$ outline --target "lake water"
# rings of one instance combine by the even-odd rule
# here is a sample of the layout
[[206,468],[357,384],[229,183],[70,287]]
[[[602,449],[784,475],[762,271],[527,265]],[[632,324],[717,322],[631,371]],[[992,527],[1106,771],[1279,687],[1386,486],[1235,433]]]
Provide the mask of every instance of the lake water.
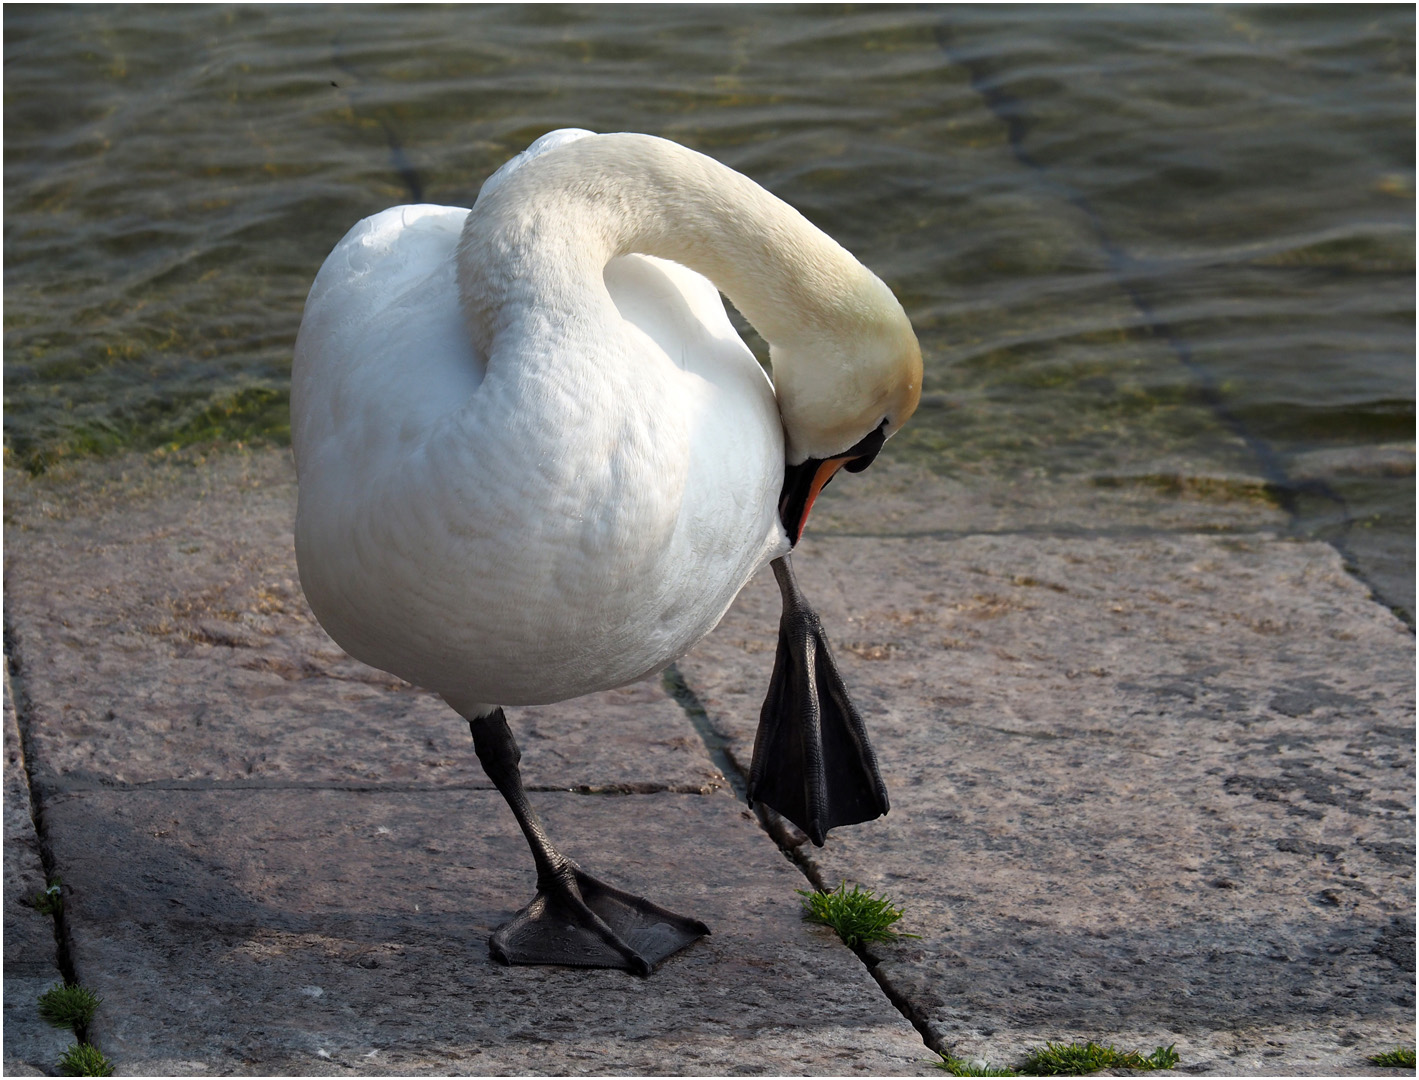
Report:
[[892,448],[980,486],[1011,478],[1226,486],[1240,476],[1260,477],[1253,494],[1280,504],[1294,533],[1332,540],[1386,603],[1414,612],[1415,16],[1413,7],[1201,8],[860,7],[52,8],[5,8],[5,449],[7,464],[39,471],[74,455],[208,438],[282,438],[291,349],[308,285],[329,247],[360,217],[401,201],[471,204],[483,177],[538,135],[559,125],[663,134],[718,157],[787,199],[856,253],[897,291],[919,331],[927,361],[927,406]]

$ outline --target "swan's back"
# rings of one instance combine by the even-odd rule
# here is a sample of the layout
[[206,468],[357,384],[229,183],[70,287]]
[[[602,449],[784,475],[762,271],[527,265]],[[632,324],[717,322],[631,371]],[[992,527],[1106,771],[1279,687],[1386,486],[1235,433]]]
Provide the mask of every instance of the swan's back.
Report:
[[485,361],[472,349],[457,302],[455,253],[467,208],[413,205],[396,207],[362,220],[348,232],[324,262],[310,292],[295,349],[292,386],[292,433],[298,472],[309,458],[336,453],[354,470],[363,471],[393,456],[393,446],[421,440],[476,392],[485,374]]

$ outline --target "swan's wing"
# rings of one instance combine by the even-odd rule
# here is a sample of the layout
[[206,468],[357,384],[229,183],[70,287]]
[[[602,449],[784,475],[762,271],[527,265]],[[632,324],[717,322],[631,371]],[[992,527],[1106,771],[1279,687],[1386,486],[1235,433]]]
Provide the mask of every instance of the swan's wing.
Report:
[[391,439],[413,439],[468,399],[481,383],[486,365],[472,348],[459,308],[455,255],[466,208],[424,205],[398,206],[363,220],[351,229],[326,259],[309,294],[295,350],[292,378],[292,435],[298,467],[317,452],[370,455],[385,452]]
[[756,393],[761,383],[772,397],[772,384],[730,322],[720,292],[707,278],[676,262],[651,256],[631,255],[611,260],[603,274],[607,288],[621,316],[651,338],[677,367],[717,383],[726,378],[748,381]]
[[718,290],[708,279],[672,261],[634,254],[611,260],[603,277],[621,318],[641,335],[645,354],[679,370],[674,410],[689,439],[689,454],[673,560],[685,576],[671,585],[685,589],[684,610],[697,610],[703,623],[697,633],[706,633],[716,624],[742,586],[763,564],[787,551],[787,538],[778,520],[777,499],[783,482],[784,458],[782,427],[771,382],[730,322]]
[[[646,338],[646,344],[683,372],[680,411],[689,430],[694,476],[690,486],[708,500],[726,500],[722,505],[704,504],[700,512],[754,517],[754,525],[744,520],[745,536],[761,529],[774,545],[778,539],[777,511],[765,512],[764,507],[775,507],[783,479],[784,457],[782,428],[772,383],[730,322],[720,292],[707,278],[675,262],[649,256],[631,255],[611,260],[604,273],[607,289],[622,318]],[[753,557],[756,570],[761,556],[756,552]]]

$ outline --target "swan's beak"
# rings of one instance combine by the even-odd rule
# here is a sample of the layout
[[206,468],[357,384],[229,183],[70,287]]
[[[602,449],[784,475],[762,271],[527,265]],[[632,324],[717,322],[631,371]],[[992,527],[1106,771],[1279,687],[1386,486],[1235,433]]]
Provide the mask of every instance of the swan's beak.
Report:
[[824,460],[809,458],[803,464],[785,467],[785,479],[779,503],[780,518],[789,536],[791,544],[796,545],[800,538],[813,504],[818,495],[837,472],[852,459],[843,457]]
[[810,458],[797,465],[786,465],[784,482],[779,502],[780,517],[792,545],[796,545],[800,538],[813,505],[819,494],[839,470],[845,467],[850,472],[859,472],[865,469],[876,456],[884,442],[887,422],[883,421],[879,427],[843,453],[826,459]]

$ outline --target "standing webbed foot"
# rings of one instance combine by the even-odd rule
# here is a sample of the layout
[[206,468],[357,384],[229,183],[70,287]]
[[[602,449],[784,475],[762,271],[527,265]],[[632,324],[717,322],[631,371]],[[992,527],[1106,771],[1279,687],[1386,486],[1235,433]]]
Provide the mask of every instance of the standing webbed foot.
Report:
[[648,900],[606,884],[568,860],[563,870],[540,882],[536,898],[492,934],[489,950],[495,959],[510,964],[559,964],[588,967],[622,968],[645,976],[666,958],[711,932],[702,922],[674,913]]
[[862,719],[849,699],[830,652],[820,619],[803,601],[786,556],[772,563],[784,600],[775,664],[757,733],[748,792],[749,804],[764,803],[804,831],[815,845],[822,846],[829,828],[872,820],[888,812],[889,802]]
[[509,964],[559,964],[587,967],[623,968],[645,976],[662,961],[710,932],[702,922],[686,917],[594,878],[555,848],[529,802],[519,770],[520,753],[500,707],[485,715],[474,715],[469,722],[479,760],[512,811],[530,847],[537,873],[537,893],[532,901],[492,934],[489,945],[493,958]]

